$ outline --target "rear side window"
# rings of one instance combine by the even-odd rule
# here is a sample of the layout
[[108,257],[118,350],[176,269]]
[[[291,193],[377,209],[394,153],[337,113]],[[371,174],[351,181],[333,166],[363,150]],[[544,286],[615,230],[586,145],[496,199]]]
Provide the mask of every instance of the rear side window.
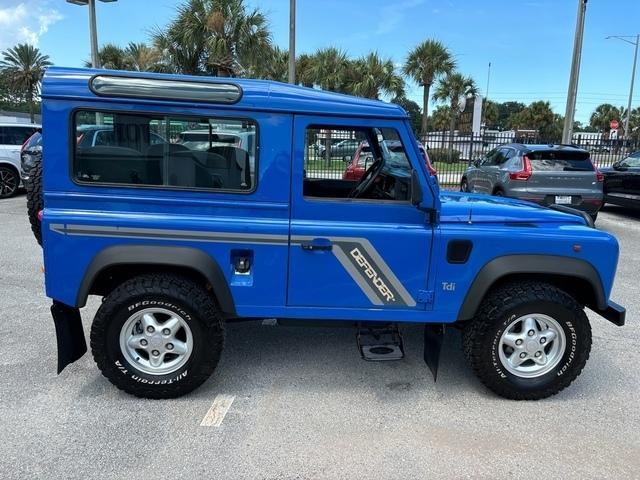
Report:
[[593,171],[594,167],[590,160],[589,152],[575,151],[554,151],[540,151],[530,152],[526,154],[530,161],[533,170],[544,171]]
[[9,145],[19,146],[23,145],[28,138],[35,133],[37,129],[33,127],[11,126],[6,126],[4,127],[0,127],[0,144]]
[[114,112],[108,113],[83,110],[75,113],[73,169],[74,180],[82,183],[186,188],[228,191],[251,191],[255,185],[257,123],[244,119],[188,117],[157,114],[133,114],[126,112]]

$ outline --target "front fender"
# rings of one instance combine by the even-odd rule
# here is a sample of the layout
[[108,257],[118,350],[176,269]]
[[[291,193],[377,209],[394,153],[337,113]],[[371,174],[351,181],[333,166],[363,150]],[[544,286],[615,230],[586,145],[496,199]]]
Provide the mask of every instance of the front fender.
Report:
[[551,255],[509,255],[496,258],[490,261],[481,268],[472,283],[466,295],[458,315],[458,320],[469,320],[473,317],[491,287],[502,278],[516,274],[544,274],[578,278],[587,281],[591,286],[595,295],[595,310],[605,311],[608,307],[605,291],[599,274],[591,264],[584,260],[574,258]]

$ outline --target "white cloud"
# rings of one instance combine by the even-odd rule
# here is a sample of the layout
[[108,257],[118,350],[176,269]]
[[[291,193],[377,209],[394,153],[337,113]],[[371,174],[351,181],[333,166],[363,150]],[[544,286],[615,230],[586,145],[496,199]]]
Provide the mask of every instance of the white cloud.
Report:
[[33,0],[24,0],[5,7],[0,7],[0,52],[19,43],[29,43],[37,46],[41,36],[45,34],[51,25],[59,21],[63,18],[59,11],[49,6],[49,2]]
[[380,12],[380,20],[375,31],[375,35],[382,35],[390,33],[397,29],[408,12],[406,11],[423,4],[424,4],[426,0],[405,0],[394,4],[383,7]]

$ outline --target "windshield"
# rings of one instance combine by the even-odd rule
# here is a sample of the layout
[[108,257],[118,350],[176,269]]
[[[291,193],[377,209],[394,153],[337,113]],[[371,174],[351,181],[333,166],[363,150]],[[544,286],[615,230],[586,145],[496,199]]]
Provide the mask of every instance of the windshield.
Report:
[[640,167],[640,151],[639,151],[632,154],[624,159],[620,162],[620,165],[624,167],[628,167],[633,168]]

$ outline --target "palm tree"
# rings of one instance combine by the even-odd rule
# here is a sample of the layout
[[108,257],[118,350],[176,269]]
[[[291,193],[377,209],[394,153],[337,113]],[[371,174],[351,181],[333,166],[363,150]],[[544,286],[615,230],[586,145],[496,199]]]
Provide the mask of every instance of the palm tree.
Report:
[[296,81],[297,83],[307,87],[313,87],[314,83],[312,72],[314,57],[310,55],[306,54],[300,54],[296,60]]
[[310,74],[314,84],[325,90],[335,91],[344,93],[348,91],[347,82],[347,76],[350,65],[347,54],[343,51],[333,47],[323,49],[319,50],[313,55],[313,59]]
[[248,11],[243,0],[190,0],[178,7],[176,18],[171,22],[166,30],[158,30],[153,34],[154,44],[163,54],[167,62],[172,64],[175,70],[182,73],[207,73],[219,76],[238,76],[249,70],[271,44],[271,40],[266,18],[258,8]]
[[460,99],[463,97],[469,97],[477,94],[478,89],[473,79],[458,73],[449,73],[439,81],[432,98],[437,101],[448,101],[450,109],[450,125],[449,148],[449,156],[450,160],[453,147],[453,138],[455,127],[460,105]]
[[260,60],[254,63],[251,68],[247,73],[252,78],[258,78],[283,82],[287,82],[288,78],[288,65],[289,55],[288,51],[275,46],[267,49]]
[[155,48],[149,46],[144,43],[138,43],[130,42],[124,50],[125,62],[129,70],[140,71],[153,71],[158,72],[164,70],[164,66],[161,63],[161,53]]
[[49,60],[49,56],[41,54],[38,48],[28,44],[19,44],[16,46],[6,50],[2,53],[2,61],[0,61],[0,70],[16,91],[23,95],[29,107],[30,118],[32,123],[35,121],[34,102],[34,98],[39,94],[40,83],[43,75],[46,68],[52,64]]
[[[108,69],[121,70],[128,70],[129,66],[127,60],[127,56],[125,50],[118,46],[112,43],[108,43],[99,48],[98,53],[98,57],[99,67]],[[91,60],[85,60],[84,66],[90,68],[92,64]]]
[[602,132],[608,132],[610,129],[610,123],[612,120],[616,120],[620,121],[627,109],[623,107],[618,108],[611,104],[606,103],[600,105],[595,109],[590,118],[590,125]]
[[428,130],[428,103],[430,95],[430,89],[436,79],[442,75],[450,73],[455,67],[455,63],[449,50],[440,42],[436,40],[428,39],[410,51],[403,69],[404,73],[423,87],[423,109],[421,135],[426,137]]
[[372,52],[367,55],[358,59],[352,63],[351,74],[350,91],[355,95],[367,98],[379,99],[381,92],[390,96],[401,97],[404,95],[404,81],[401,76],[396,73],[392,59],[381,59],[376,52]]

